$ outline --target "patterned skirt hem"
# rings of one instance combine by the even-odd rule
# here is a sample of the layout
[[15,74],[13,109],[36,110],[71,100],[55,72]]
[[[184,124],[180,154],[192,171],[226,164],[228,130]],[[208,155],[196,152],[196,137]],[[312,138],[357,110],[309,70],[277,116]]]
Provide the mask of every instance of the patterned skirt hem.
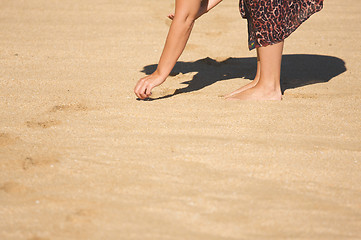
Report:
[[[307,20],[315,13],[321,10],[322,9],[319,9],[300,21],[298,24],[294,25],[290,31],[288,31],[288,33],[281,38],[276,41],[272,41],[264,43],[262,43],[262,44],[255,40],[249,40],[248,46],[250,51],[257,48],[262,47],[264,47],[276,44],[282,42],[287,38]],[[250,21],[249,18],[248,21]]]

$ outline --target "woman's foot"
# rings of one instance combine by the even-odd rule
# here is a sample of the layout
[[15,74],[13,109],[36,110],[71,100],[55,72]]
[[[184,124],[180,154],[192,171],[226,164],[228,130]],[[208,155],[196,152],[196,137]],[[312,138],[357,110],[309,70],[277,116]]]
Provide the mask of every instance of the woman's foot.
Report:
[[257,76],[259,76],[258,82],[252,87],[228,97],[227,99],[234,100],[282,100],[282,95],[280,85],[280,77],[282,54],[284,42],[280,42],[275,44],[257,48],[258,59]]
[[277,100],[279,101],[283,99],[282,98],[281,90],[276,88],[268,88],[261,86],[260,87],[257,83],[254,87],[248,88],[248,89],[235,94],[225,99],[230,100]]
[[259,51],[257,47],[257,68],[256,75],[254,79],[254,80],[238,89],[232,92],[227,95],[223,96],[226,98],[229,98],[233,96],[251,88],[255,86],[259,82],[260,76],[261,65],[259,57]]
[[258,82],[259,78],[257,79],[256,79],[247,84],[236,90],[224,96],[225,99],[226,97],[226,99],[231,97],[235,95],[251,88],[255,86]]

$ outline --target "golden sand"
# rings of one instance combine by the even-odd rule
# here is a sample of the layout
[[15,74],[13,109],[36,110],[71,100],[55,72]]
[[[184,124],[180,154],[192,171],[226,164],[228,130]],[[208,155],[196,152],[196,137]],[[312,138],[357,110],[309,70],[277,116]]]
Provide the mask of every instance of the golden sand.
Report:
[[326,0],[324,9],[302,25],[286,42],[282,73],[283,102],[228,102],[219,97],[249,82],[255,72],[255,51],[248,52],[246,21],[240,18],[237,1],[226,1],[197,22],[187,48],[165,84],[154,90],[153,101],[137,101],[132,91],[137,80],[153,70],[159,58],[170,21],[165,16],[173,10],[173,1],[160,0],[152,1],[57,0],[51,1],[41,0],[16,1],[4,0],[0,4],[0,240],[106,239],[177,239],[181,240],[244,239],[325,239],[361,239],[361,114],[360,15],[361,2],[353,0]]

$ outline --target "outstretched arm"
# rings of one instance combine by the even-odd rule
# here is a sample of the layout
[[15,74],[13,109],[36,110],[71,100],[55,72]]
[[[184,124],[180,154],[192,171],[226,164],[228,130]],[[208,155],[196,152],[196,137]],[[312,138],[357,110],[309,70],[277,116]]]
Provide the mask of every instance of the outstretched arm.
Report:
[[139,80],[135,87],[134,91],[137,97],[141,99],[148,98],[151,94],[151,90],[155,87],[163,83],[166,79],[173,68],[184,49],[191,33],[195,20],[199,17],[198,13],[200,12],[202,4],[207,3],[206,6],[211,2],[216,2],[218,3],[222,0],[176,0],[175,14],[167,36],[166,42],[156,71],[152,74]]

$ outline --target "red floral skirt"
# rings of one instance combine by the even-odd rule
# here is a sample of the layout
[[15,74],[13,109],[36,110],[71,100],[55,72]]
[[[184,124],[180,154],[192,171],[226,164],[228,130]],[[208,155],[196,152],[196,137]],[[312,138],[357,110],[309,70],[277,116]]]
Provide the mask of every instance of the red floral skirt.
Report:
[[248,19],[249,47],[250,51],[255,48],[269,45],[281,42],[293,32],[305,21],[313,14],[319,11],[323,8],[323,0],[240,0],[239,6],[242,17]]

